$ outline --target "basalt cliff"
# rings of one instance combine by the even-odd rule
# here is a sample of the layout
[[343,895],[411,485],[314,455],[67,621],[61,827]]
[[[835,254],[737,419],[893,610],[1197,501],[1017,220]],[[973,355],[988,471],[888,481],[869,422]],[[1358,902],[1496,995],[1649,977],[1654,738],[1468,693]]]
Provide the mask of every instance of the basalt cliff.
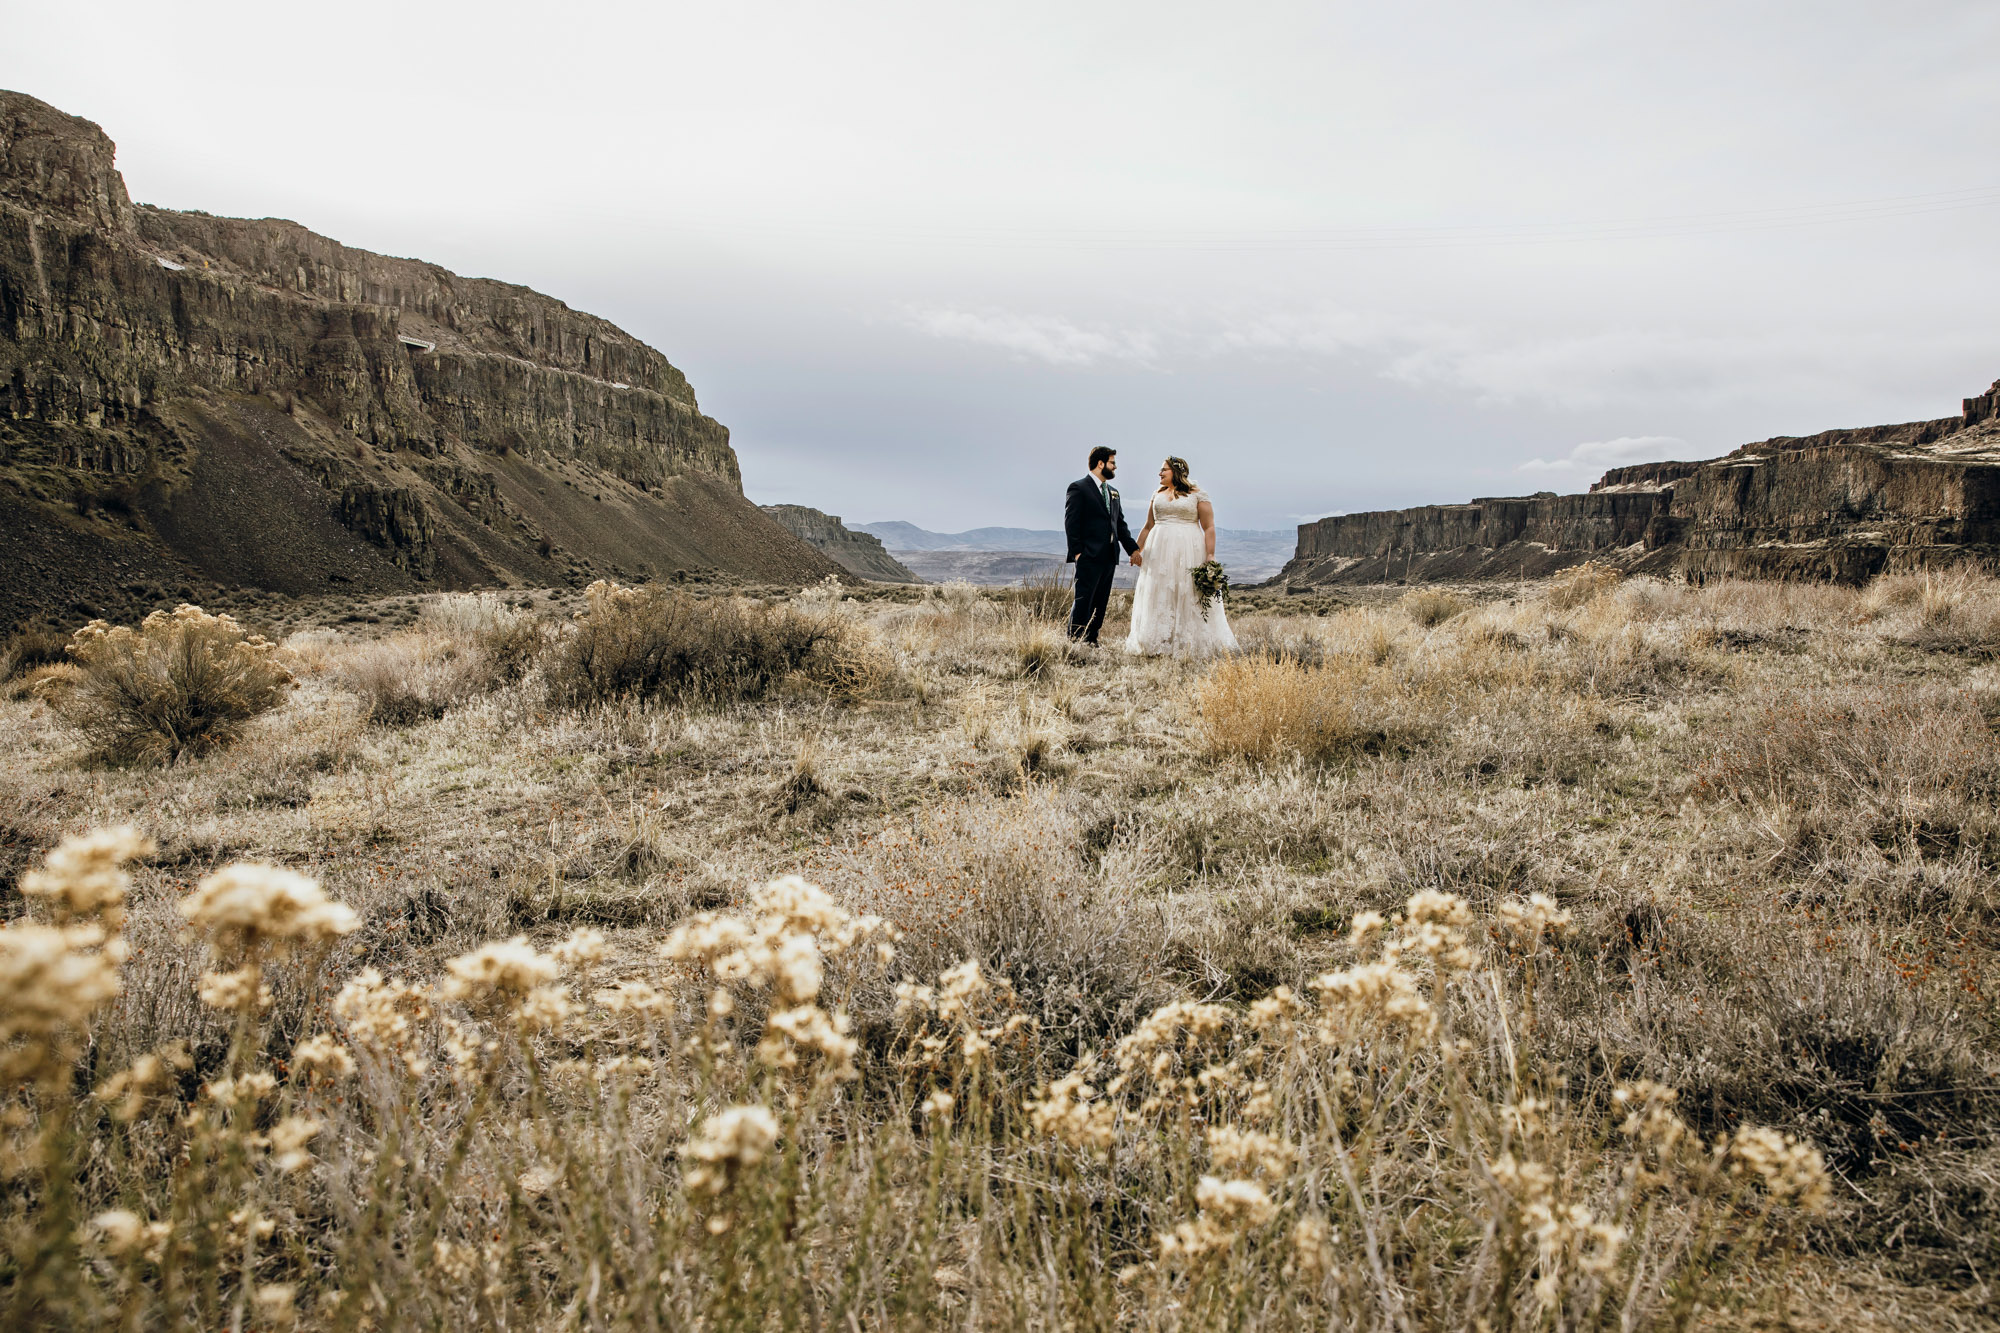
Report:
[[528,289],[349,248],[289,221],[228,219],[132,204],[101,129],[22,94],[0,91],[0,627],[33,614],[65,621],[221,588],[249,587],[294,595],[520,585],[707,573],[768,582],[816,581],[838,567],[746,500],[726,428],[701,412],[687,380],[664,356],[612,325]]
[[788,530],[853,574],[866,579],[882,582],[916,584],[924,581],[890,554],[879,537],[847,528],[839,517],[807,506],[781,504],[761,506],[765,512]]
[[1474,499],[1471,503],[1342,515],[1299,526],[1297,552],[1277,579],[1289,586],[1520,578],[1544,575],[1591,559],[1697,581],[1727,577],[1819,579],[1858,583],[1886,570],[1922,568],[1971,560],[2000,569],[2000,382],[1984,394],[1964,400],[1960,415],[1933,420],[1765,440],[1710,461],[1650,463],[1612,469],[1585,494]]

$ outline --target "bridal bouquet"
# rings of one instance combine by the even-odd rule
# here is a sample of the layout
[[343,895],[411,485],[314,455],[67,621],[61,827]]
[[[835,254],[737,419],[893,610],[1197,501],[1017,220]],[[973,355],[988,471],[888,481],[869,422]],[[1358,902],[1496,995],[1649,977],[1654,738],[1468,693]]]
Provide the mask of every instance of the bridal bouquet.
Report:
[[1211,559],[1191,570],[1193,585],[1199,602],[1200,614],[1204,620],[1208,619],[1211,603],[1217,599],[1226,599],[1229,589],[1229,580],[1224,566],[1218,561]]

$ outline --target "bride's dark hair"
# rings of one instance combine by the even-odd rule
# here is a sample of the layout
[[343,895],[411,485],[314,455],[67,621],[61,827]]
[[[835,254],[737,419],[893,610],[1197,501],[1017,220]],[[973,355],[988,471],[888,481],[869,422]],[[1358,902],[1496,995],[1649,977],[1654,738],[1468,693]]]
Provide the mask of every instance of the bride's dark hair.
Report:
[[1174,456],[1169,456],[1164,460],[1164,464],[1171,472],[1171,486],[1176,496],[1186,496],[1196,489],[1190,477],[1190,467],[1184,459]]

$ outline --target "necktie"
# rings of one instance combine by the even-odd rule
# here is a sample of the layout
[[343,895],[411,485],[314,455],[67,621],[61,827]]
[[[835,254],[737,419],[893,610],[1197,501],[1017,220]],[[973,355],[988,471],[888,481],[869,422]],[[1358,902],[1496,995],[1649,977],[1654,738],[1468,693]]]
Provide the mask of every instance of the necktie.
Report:
[[1110,508],[1110,496],[1108,482],[1100,481],[1100,490],[1104,505],[1108,514]]

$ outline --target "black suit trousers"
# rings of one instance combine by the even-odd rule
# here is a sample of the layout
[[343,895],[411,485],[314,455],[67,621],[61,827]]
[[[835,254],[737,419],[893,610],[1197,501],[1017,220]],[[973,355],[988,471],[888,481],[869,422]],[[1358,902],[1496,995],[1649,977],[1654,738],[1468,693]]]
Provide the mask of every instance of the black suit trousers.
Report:
[[1068,631],[1072,639],[1081,639],[1090,644],[1097,644],[1119,562],[1118,551],[1114,545],[1110,556],[1101,558],[1079,557],[1075,562],[1074,600]]

